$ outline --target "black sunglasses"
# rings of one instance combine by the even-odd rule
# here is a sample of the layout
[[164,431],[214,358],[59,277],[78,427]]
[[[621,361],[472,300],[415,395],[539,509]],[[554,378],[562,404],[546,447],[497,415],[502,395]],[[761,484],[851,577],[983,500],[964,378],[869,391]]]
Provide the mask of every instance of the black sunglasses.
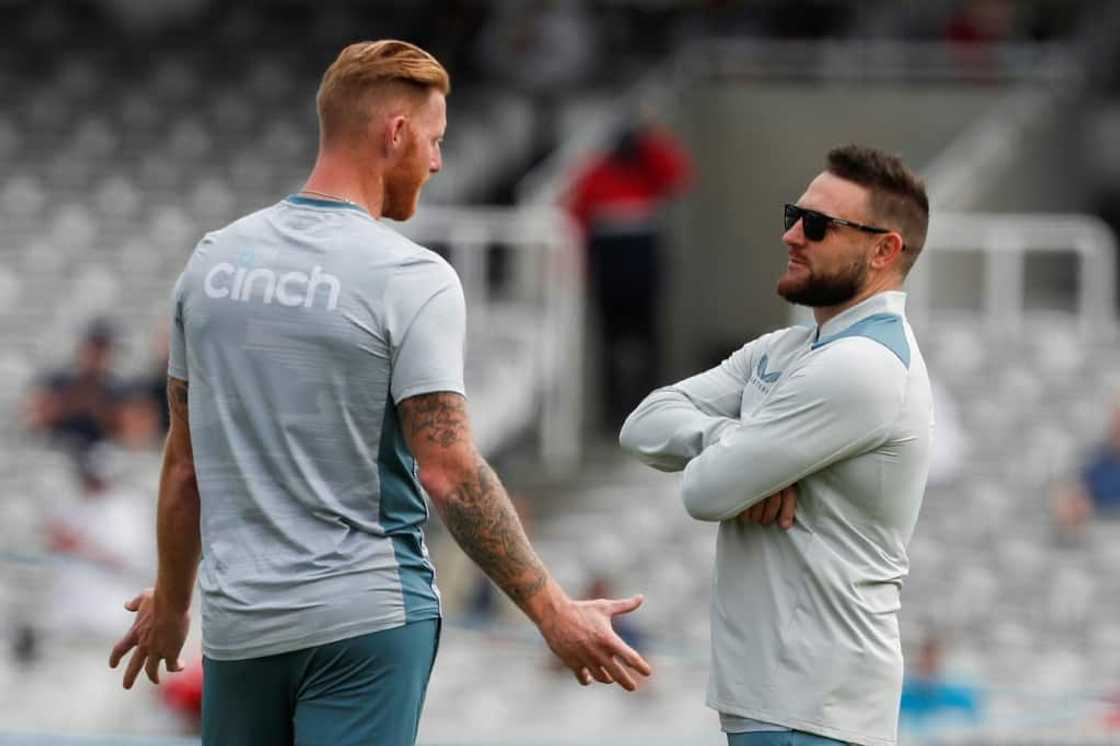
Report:
[[785,229],[789,231],[800,219],[805,237],[811,241],[816,242],[824,239],[829,223],[851,227],[865,232],[879,234],[889,233],[889,229],[865,225],[804,208],[791,204],[784,204],[784,221]]

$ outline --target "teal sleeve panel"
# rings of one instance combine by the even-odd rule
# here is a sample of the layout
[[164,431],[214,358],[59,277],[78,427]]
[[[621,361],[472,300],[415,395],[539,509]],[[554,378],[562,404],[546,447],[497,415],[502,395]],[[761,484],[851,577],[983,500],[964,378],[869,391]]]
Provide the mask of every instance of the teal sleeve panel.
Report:
[[909,343],[906,337],[904,321],[900,315],[888,313],[880,313],[862,319],[840,332],[821,338],[812,345],[814,350],[839,339],[861,336],[871,339],[881,344],[897,356],[906,368],[910,367],[911,356]]

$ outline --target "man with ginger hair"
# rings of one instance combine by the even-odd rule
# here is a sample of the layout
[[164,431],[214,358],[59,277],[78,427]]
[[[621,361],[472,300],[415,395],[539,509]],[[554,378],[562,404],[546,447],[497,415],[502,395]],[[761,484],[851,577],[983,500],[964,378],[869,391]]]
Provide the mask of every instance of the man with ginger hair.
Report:
[[896,743],[903,662],[898,627],[900,588],[908,570],[906,547],[916,523],[928,473],[932,430],[932,396],[924,363],[906,316],[902,284],[926,241],[929,207],[923,183],[896,157],[872,148],[847,146],[830,150],[825,169],[815,177],[795,204],[785,204],[783,241],[789,258],[776,290],[786,301],[811,307],[817,325],[784,328],[750,341],[717,367],[651,393],[626,420],[620,436],[623,446],[655,469],[684,472],[681,485],[684,506],[694,519],[719,523],[712,609],[712,666],[706,703],[718,712],[730,746],[821,746],[845,743],[886,746]]
[[533,552],[502,484],[473,444],[463,387],[464,299],[459,279],[445,260],[394,232],[380,218],[409,219],[425,181],[440,169],[449,79],[441,65],[425,51],[401,41],[379,41],[349,45],[326,72],[318,94],[320,145],[317,161],[302,191],[202,238],[176,285],[168,386],[172,418],[160,483],[157,529],[159,564],[156,584],[126,604],[138,617],[110,655],[113,667],[135,646],[123,678],[129,689],[142,669],[158,684],[160,662],[177,671],[196,573],[201,592],[204,665],[203,738],[204,744],[413,744],[439,637],[440,601],[422,531],[429,496],[455,540],[537,625],[549,646],[584,685],[594,680],[635,688],[635,674],[650,675],[649,665],[611,630],[611,617],[637,608],[642,599],[572,601]]

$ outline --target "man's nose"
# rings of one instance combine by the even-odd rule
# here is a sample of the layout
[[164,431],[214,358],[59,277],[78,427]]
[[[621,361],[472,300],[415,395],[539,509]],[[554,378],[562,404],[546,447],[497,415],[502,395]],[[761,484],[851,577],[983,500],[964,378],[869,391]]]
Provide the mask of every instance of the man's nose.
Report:
[[802,220],[798,219],[796,223],[783,234],[782,239],[783,243],[788,246],[803,246],[806,242],[802,226]]

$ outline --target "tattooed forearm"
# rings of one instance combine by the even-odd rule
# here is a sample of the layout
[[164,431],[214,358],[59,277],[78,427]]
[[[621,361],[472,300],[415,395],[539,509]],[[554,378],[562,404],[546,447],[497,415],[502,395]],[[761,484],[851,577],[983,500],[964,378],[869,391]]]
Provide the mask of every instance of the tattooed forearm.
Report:
[[444,523],[462,548],[496,584],[521,607],[545,585],[549,577],[543,564],[530,545],[519,519],[498,477],[483,459],[478,458],[476,468],[446,499],[437,501]]
[[478,454],[472,441],[465,397],[455,393],[438,392],[403,399],[398,405],[404,435],[420,466],[420,476],[450,533],[473,561],[522,608],[548,583],[548,573],[532,548],[507,494],[496,474]]
[[188,393],[189,385],[187,381],[169,376],[167,380],[166,394],[172,418],[181,418],[185,423],[188,419]]
[[407,436],[410,441],[422,440],[446,448],[469,438],[470,431],[465,399],[459,394],[448,392],[439,392],[407,398],[400,403],[401,413]]

